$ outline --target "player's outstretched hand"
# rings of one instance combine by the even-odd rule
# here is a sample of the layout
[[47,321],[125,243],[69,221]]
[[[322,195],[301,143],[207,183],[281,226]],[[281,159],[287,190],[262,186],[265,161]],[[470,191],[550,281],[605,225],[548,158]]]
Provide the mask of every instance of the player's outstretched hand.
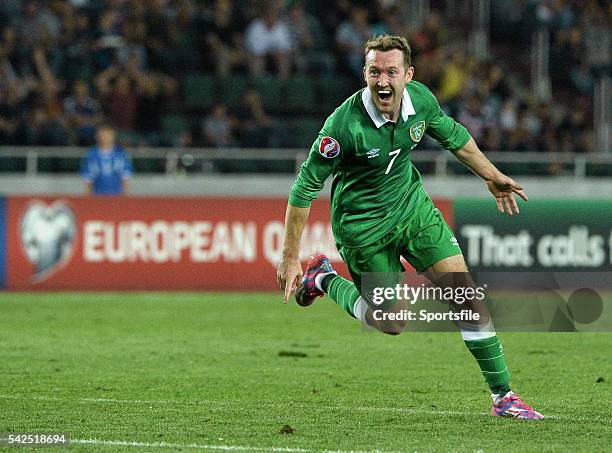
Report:
[[303,275],[301,264],[298,259],[292,258],[285,258],[283,257],[277,269],[277,282],[280,289],[284,291],[284,304],[288,303],[291,292],[295,291],[298,283],[301,279]]
[[505,175],[501,175],[492,181],[485,181],[490,192],[492,193],[496,200],[498,209],[501,213],[506,213],[511,216],[515,213],[519,214],[519,209],[514,196],[516,194],[526,201],[529,201],[523,187],[511,178]]

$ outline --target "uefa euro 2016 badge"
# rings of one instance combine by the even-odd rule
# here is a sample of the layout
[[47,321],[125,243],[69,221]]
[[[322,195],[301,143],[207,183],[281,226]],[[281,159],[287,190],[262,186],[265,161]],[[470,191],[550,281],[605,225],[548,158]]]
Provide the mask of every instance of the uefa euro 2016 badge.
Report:
[[29,204],[20,221],[21,242],[27,256],[34,268],[33,281],[39,282],[45,279],[53,272],[68,262],[71,258],[77,235],[77,221],[74,213],[67,201],[58,200],[49,205],[40,199]]
[[413,141],[418,142],[420,141],[424,133],[425,129],[425,122],[423,121],[419,121],[412,125],[409,131],[411,137]]
[[340,146],[338,142],[333,138],[328,136],[324,136],[321,140],[319,147],[319,152],[323,157],[328,158],[333,158],[339,155],[340,151]]

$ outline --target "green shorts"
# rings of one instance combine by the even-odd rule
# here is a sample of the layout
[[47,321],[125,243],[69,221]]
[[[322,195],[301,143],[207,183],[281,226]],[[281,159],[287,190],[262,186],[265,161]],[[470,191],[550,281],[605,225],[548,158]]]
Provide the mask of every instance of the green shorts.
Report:
[[[405,270],[400,260],[401,256],[419,272],[422,272],[442,259],[461,254],[462,252],[453,232],[447,224],[439,210],[435,208],[431,199],[427,196],[414,215],[407,221],[374,243],[365,247],[355,248],[339,247],[339,251],[347,265],[352,278],[357,287],[361,291],[362,275],[368,273],[398,275]],[[389,285],[393,283],[394,277],[390,277]]]

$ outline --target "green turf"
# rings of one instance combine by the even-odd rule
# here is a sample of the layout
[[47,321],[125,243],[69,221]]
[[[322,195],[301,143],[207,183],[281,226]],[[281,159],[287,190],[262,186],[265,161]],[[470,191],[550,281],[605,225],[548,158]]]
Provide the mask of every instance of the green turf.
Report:
[[[0,295],[0,432],[37,431],[66,431],[72,439],[137,442],[147,451],[167,443],[174,451],[189,444],[261,448],[282,447],[311,450],[476,451],[527,450],[608,451],[612,430],[610,382],[612,333],[528,333],[502,334],[515,389],[544,414],[557,417],[534,423],[489,417],[490,398],[476,365],[456,333],[415,333],[394,337],[362,332],[358,323],[326,299],[307,309],[282,304],[280,294],[154,293],[120,294],[5,294]],[[76,445],[74,449],[135,450],[128,446]]]

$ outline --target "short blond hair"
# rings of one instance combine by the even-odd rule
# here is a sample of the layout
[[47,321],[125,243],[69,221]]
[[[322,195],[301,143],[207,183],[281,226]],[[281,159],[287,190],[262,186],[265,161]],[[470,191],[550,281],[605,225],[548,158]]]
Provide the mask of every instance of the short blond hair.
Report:
[[394,36],[386,34],[378,35],[370,39],[366,42],[364,56],[367,58],[368,53],[372,50],[387,51],[395,49],[402,51],[404,58],[404,64],[406,68],[411,67],[411,50],[406,38],[402,36]]

